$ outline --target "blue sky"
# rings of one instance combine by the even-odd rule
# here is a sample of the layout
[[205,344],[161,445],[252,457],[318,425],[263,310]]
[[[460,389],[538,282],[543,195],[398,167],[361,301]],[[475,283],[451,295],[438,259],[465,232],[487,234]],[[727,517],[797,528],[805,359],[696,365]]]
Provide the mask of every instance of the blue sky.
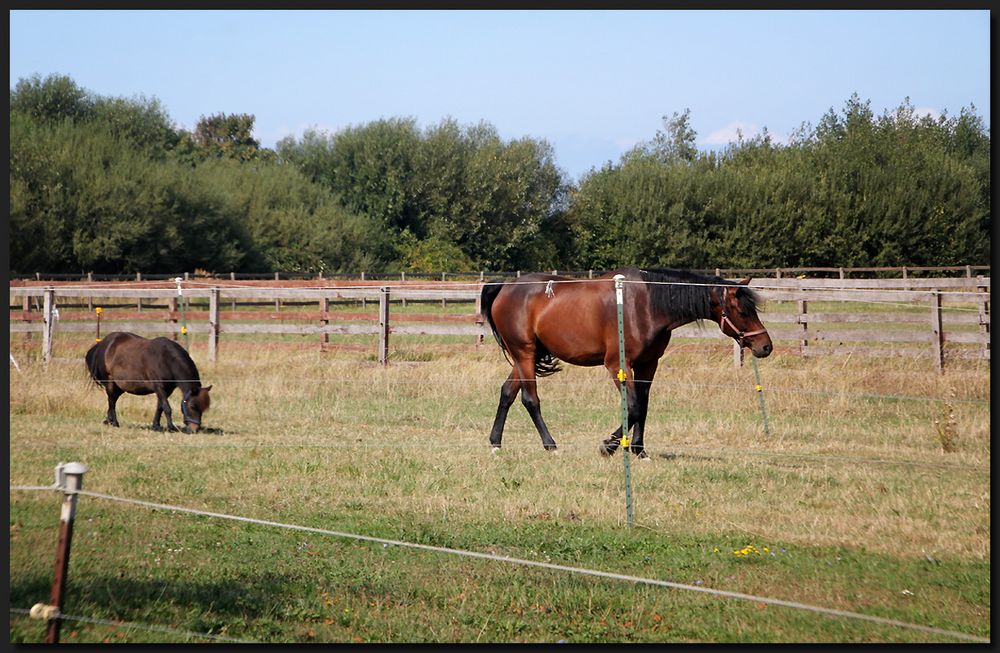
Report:
[[463,124],[490,122],[504,138],[541,137],[553,144],[558,165],[573,178],[618,156],[636,143],[653,138],[664,117],[688,109],[701,148],[720,147],[734,138],[738,127],[748,137],[765,127],[780,141],[804,122],[815,123],[831,108],[840,111],[853,92],[869,102],[876,113],[897,107],[906,97],[920,112],[955,115],[972,103],[989,126],[990,99],[989,70],[990,19],[988,10],[789,11],[582,11],[138,11],[10,11],[10,85],[31,74],[68,74],[81,86],[100,95],[158,97],[176,123],[190,130],[201,116],[221,112],[255,114],[255,136],[268,148],[287,135],[299,136],[309,127],[331,132],[385,117],[414,117],[423,128],[450,116]]

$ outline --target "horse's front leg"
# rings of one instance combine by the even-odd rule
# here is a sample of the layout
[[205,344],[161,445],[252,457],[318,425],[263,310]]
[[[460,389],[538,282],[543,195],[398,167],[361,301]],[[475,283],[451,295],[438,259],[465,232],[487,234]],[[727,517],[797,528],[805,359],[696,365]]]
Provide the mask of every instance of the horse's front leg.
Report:
[[[626,382],[626,388],[628,423],[628,429],[631,430],[635,426],[641,414],[644,418],[644,406],[641,399],[641,390],[637,390],[637,385],[641,386],[646,384],[636,384],[635,377],[638,373],[637,369],[633,369],[633,378],[629,378]],[[622,435],[622,427],[618,426],[615,430],[607,439],[603,440],[598,451],[604,456],[611,456],[616,452],[621,443]],[[619,367],[619,362],[617,358],[612,361],[606,361],[605,366],[611,374],[617,390],[621,392],[621,381],[617,378]],[[638,434],[639,442],[639,451],[641,451],[641,430]],[[630,444],[630,450],[636,452],[636,444]],[[627,361],[626,365],[631,368]]]
[[489,437],[491,445],[494,450],[499,450],[501,446],[502,436],[507,416],[510,408],[517,396],[521,383],[517,376],[516,370],[513,370],[501,387],[500,398],[494,422]]
[[168,399],[168,393],[162,387],[158,387],[155,392],[157,397],[157,406],[152,426],[153,429],[158,431],[163,430],[160,424],[160,419],[162,413],[166,418],[167,426],[167,430],[171,432],[178,431],[172,420],[172,411]]
[[633,435],[630,450],[640,459],[648,459],[648,455],[645,451],[643,446],[644,430],[648,408],[648,403],[651,386],[658,364],[658,360],[651,361],[653,362],[636,365],[634,369],[634,393],[636,400],[633,407],[631,401],[629,406],[630,418],[630,426],[633,422],[631,411],[635,410]]

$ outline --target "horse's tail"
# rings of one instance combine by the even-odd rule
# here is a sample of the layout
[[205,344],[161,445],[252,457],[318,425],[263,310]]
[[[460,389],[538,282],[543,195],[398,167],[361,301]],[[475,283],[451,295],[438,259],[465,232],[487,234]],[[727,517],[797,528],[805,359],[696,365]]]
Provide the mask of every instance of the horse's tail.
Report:
[[[508,347],[498,332],[492,313],[492,307],[495,300],[504,286],[503,281],[495,281],[484,284],[481,294],[480,303],[481,314],[490,325],[492,332],[506,359],[513,367]],[[549,376],[561,370],[560,361],[546,349],[542,343],[536,340],[535,363],[535,374],[539,377]]]
[[504,286],[503,281],[492,281],[484,284],[482,288],[480,300],[480,309],[481,315],[485,318],[491,329],[494,337],[501,349],[507,361],[512,364],[507,346],[498,332],[492,313],[492,307],[495,300]]
[[104,348],[102,347],[103,341],[95,343],[86,353],[85,358],[88,371],[94,382],[100,385],[103,380],[107,380],[108,376],[104,363],[102,354]]

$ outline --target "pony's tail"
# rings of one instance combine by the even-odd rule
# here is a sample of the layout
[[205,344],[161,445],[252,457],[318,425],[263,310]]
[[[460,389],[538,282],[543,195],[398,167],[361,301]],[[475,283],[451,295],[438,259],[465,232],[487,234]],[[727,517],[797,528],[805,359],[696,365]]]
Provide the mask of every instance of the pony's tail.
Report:
[[481,292],[480,303],[481,316],[486,320],[490,327],[494,337],[501,349],[507,361],[513,365],[509,354],[509,350],[498,332],[492,314],[492,307],[495,300],[504,286],[504,282],[500,281],[492,281],[484,284]]
[[[489,324],[493,334],[507,361],[513,366],[509,351],[507,346],[498,332],[492,314],[492,305],[505,284],[501,281],[494,281],[484,284],[480,299],[480,306],[481,314]],[[547,350],[540,342],[536,342],[535,365],[535,374],[539,377],[549,376],[561,370],[560,361]]]
[[107,378],[107,373],[103,365],[100,361],[99,351],[102,343],[98,342],[93,345],[86,353],[85,358],[88,371],[93,381],[99,385]]

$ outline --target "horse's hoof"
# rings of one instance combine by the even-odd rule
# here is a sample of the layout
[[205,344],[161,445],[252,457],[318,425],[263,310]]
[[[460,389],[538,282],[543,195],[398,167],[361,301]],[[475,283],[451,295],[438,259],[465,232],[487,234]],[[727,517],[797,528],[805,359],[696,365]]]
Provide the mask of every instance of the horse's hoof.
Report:
[[607,447],[607,446],[603,444],[599,446],[599,450],[600,454],[604,457],[609,457],[613,455],[614,451]]
[[498,446],[492,446],[491,449],[491,453],[495,455],[500,453],[501,448]]
[[560,451],[555,447],[550,447],[552,448],[547,448],[547,451],[551,453],[553,455],[559,455]]
[[649,454],[644,451],[637,454],[636,455],[637,460],[650,461],[653,459],[649,456]]

